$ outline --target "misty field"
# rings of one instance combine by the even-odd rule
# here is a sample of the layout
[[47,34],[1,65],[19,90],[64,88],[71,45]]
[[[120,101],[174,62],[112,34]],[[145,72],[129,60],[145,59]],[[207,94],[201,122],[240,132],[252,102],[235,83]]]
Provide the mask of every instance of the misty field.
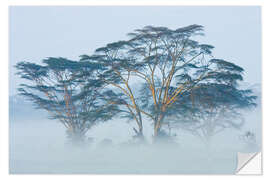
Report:
[[[106,124],[102,124],[91,131],[87,136],[95,138],[93,143],[81,148],[72,148],[66,144],[66,135],[64,129],[60,124],[50,120],[26,120],[24,121],[16,121],[10,123],[10,173],[15,174],[113,174],[234,174],[237,164],[237,160],[236,153],[248,151],[244,143],[240,141],[237,135],[240,131],[233,131],[225,132],[219,136],[217,136],[210,149],[205,147],[198,139],[185,133],[179,133],[177,137],[177,144],[156,146],[150,145],[133,146],[126,143],[131,137],[126,136],[128,133],[128,128],[133,126],[122,121],[117,121]],[[110,136],[114,143],[109,146],[102,145],[100,142]],[[257,115],[253,114],[250,118]]]

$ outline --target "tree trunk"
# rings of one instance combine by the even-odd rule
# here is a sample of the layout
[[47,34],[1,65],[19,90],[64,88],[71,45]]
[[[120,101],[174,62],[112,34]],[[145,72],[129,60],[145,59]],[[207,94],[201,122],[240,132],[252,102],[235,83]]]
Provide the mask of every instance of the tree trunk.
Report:
[[139,128],[139,130],[138,130],[135,128],[132,129],[135,131],[136,135],[133,137],[139,140],[140,141],[144,141],[145,139],[144,140],[143,128],[141,125]]
[[156,119],[154,126],[154,142],[155,142],[160,138],[161,134],[159,133],[161,133],[161,129],[163,118],[164,120],[164,115],[162,114],[160,114]]
[[142,119],[141,113],[137,108],[136,111],[139,118],[138,125],[138,129],[140,130],[138,130],[135,128],[132,129],[134,130],[136,134],[135,137],[141,140],[144,140],[143,130]]
[[77,130],[67,130],[66,134],[67,132],[68,143],[72,145],[73,146],[82,146],[84,144],[85,140],[85,135],[79,130],[75,131]]
[[160,132],[160,122],[156,122],[158,123],[155,123],[154,130],[154,137],[158,137]]

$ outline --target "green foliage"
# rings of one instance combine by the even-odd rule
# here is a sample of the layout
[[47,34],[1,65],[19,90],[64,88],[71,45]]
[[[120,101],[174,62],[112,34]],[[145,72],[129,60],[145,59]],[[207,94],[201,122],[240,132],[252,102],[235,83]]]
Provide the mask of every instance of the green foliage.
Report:
[[108,104],[104,101],[102,93],[106,93],[104,90],[104,83],[97,78],[95,72],[103,68],[99,64],[92,62],[82,62],[74,61],[63,58],[48,58],[43,60],[43,65],[39,65],[27,62],[21,62],[16,65],[17,70],[20,77],[28,80],[29,84],[21,84],[19,91],[20,95],[24,96],[28,99],[33,102],[36,107],[47,110],[50,114],[50,119],[56,119],[63,123],[68,130],[68,134],[74,134],[74,136],[82,136],[93,126],[100,122],[109,120],[118,112],[118,108],[113,104]]

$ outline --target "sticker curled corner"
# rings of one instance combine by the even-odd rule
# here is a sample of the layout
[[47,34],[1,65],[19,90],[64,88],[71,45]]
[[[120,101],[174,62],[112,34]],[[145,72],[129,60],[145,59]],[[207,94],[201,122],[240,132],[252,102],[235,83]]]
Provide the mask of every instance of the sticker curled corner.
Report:
[[262,157],[261,152],[248,153],[244,153],[238,152],[237,155],[237,166],[236,173],[234,174],[241,175],[262,175]]

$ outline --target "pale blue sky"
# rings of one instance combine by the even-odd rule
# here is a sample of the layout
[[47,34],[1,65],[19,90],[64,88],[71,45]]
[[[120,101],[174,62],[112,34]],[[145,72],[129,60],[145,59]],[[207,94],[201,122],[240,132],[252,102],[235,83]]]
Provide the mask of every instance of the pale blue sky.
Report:
[[244,6],[231,7],[229,6],[176,6],[172,7],[168,6],[144,7],[125,7],[111,6],[97,7],[93,6],[83,7],[47,7],[35,6],[31,7],[23,6],[10,7],[10,74],[10,95],[16,94],[16,89],[21,82],[19,78],[14,75],[15,71],[13,65],[22,60],[28,61],[39,62],[45,57],[56,56],[78,59],[78,56],[82,54],[91,54],[96,48],[117,40],[126,39],[126,34],[133,30],[147,25],[162,26],[166,26],[170,28],[177,28],[193,24],[199,24],[204,26],[206,36],[201,40],[205,43],[209,43],[215,46],[214,55],[218,58],[222,58],[233,62],[243,67],[246,71],[245,76],[245,80],[252,84],[261,83],[261,12],[260,7]]

